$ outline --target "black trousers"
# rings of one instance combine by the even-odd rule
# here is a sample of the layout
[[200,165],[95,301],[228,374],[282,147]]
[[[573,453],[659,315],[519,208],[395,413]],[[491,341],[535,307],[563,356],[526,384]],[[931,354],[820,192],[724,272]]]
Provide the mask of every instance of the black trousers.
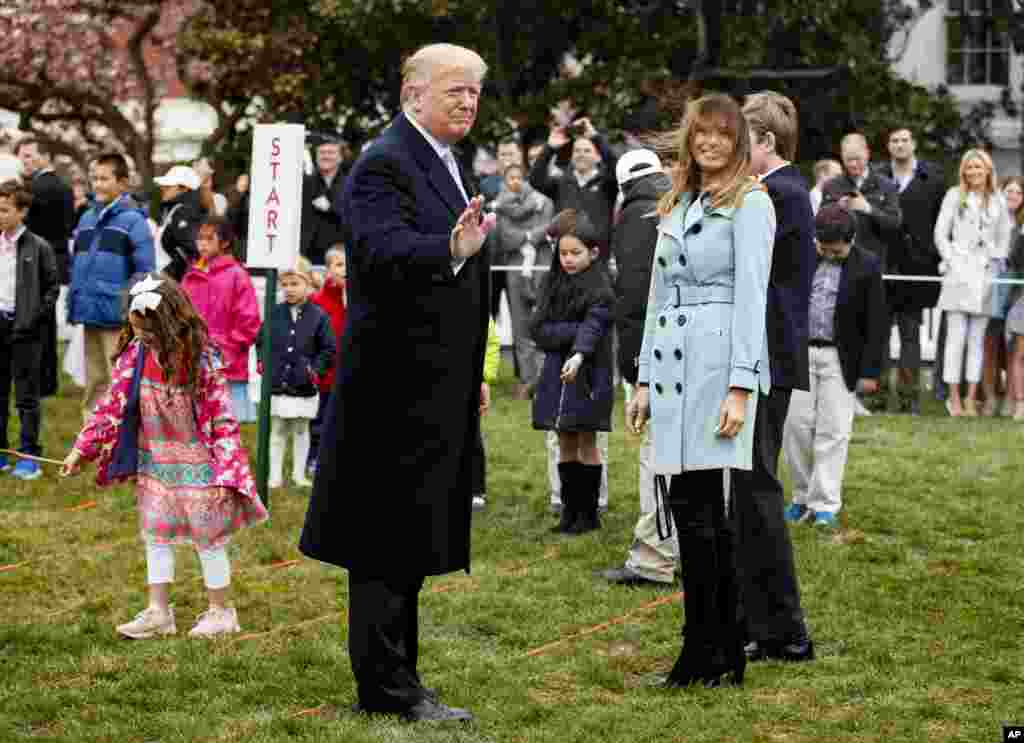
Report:
[[418,650],[418,598],[424,583],[424,577],[373,577],[349,573],[349,653],[356,682],[359,702],[363,710],[371,712],[403,712],[427,696],[417,673]]
[[793,641],[807,636],[795,567],[792,544],[783,516],[784,504],[784,489],[777,473],[784,424],[791,395],[791,389],[775,387],[769,395],[760,395],[758,399],[753,447],[752,471],[730,470],[738,538],[737,569],[740,585],[741,614],[745,623],[747,638],[765,644]]
[[19,415],[21,430],[19,452],[35,456],[41,455],[39,440],[41,415],[40,410],[40,367],[42,351],[42,344],[39,338],[15,339],[12,333],[13,320],[0,317],[0,448],[9,448],[8,427],[10,408],[10,393],[13,382],[15,393],[15,406]]

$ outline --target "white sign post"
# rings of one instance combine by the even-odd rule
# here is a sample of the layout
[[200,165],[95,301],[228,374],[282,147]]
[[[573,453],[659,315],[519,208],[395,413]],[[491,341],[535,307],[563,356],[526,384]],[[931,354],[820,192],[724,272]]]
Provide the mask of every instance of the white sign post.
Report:
[[258,450],[256,468],[257,487],[264,503],[269,507],[269,450],[271,383],[273,378],[272,335],[271,321],[276,298],[277,271],[294,268],[300,246],[305,129],[302,125],[286,124],[256,125],[254,132],[250,177],[250,209],[246,263],[251,268],[266,269],[263,324],[261,344],[262,372],[258,421]]
[[292,269],[299,254],[301,224],[305,126],[292,124],[273,124],[269,125],[256,125],[254,132],[250,179],[250,208],[247,250],[247,265],[252,268]]

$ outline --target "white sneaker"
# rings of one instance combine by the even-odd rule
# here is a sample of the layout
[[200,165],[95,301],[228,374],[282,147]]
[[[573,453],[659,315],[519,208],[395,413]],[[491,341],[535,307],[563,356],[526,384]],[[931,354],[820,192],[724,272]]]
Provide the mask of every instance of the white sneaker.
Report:
[[311,488],[313,484],[312,481],[304,477],[293,480],[296,487]]
[[472,509],[475,511],[483,510],[486,506],[486,499],[484,495],[477,495],[472,497]]
[[150,606],[138,613],[134,619],[130,622],[122,624],[116,627],[116,631],[123,636],[133,639],[147,639],[157,635],[176,635],[176,629],[173,606],[166,611],[156,607]]
[[196,625],[189,631],[189,637],[209,637],[240,632],[240,628],[235,607],[212,607],[199,616]]

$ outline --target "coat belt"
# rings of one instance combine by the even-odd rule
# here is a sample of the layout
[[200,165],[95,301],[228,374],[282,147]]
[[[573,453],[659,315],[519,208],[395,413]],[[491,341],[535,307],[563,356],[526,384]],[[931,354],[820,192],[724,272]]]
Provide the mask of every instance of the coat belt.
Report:
[[670,295],[666,304],[671,307],[676,307],[709,303],[734,303],[734,290],[733,286],[717,285],[685,285],[675,284],[669,286]]

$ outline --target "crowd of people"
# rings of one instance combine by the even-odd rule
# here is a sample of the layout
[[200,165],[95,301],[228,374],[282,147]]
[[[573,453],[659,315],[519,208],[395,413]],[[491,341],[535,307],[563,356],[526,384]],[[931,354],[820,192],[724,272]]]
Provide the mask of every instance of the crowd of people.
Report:
[[[591,119],[561,105],[541,143],[506,137],[470,171],[454,149],[472,130],[487,66],[475,51],[435,44],[413,54],[402,68],[402,114],[356,158],[341,140],[316,140],[303,190],[300,258],[279,276],[284,300],[264,319],[244,259],[248,182],[240,176],[229,198],[216,192],[212,162],[176,165],[156,179],[160,207],[151,212],[123,155],[111,151],[94,158],[85,177],[69,181],[54,173],[44,144],[29,136],[16,142],[12,172],[0,179],[0,447],[6,450],[11,387],[21,424],[20,456],[0,454],[0,468],[25,481],[39,477],[41,398],[56,390],[58,311],[81,336],[84,426],[63,463],[65,475],[96,459],[99,484],[134,480],[147,563],[148,607],[116,631],[136,640],[177,632],[168,592],[174,576],[173,544],[191,543],[199,555],[210,605],[189,634],[210,637],[238,631],[225,544],[234,532],[266,520],[238,427],[257,418],[250,392],[251,352],[269,334],[272,357],[253,364],[271,390],[270,488],[282,487],[289,441],[294,485],[313,489],[299,547],[305,555],[349,570],[349,649],[362,712],[397,713],[414,720],[467,720],[471,713],[442,704],[418,677],[417,600],[425,577],[468,568],[471,511],[486,507],[486,455],[481,425],[494,379],[497,303],[504,292],[510,316],[517,399],[531,401],[533,428],[544,432],[555,532],[574,537],[599,529],[607,497],[608,437],[618,381],[626,386],[626,426],[641,437],[638,518],[625,562],[600,574],[613,584],[667,586],[682,572],[686,635],[664,687],[742,685],[748,660],[813,661],[815,647],[803,612],[788,523],[836,528],[854,415],[887,410],[920,414],[922,310],[936,306],[944,318],[934,387],[952,417],[1005,414],[1024,421],[1024,288],[994,280],[1024,276],[1024,179],[999,179],[984,149],[964,152],[952,185],[940,165],[917,160],[914,131],[898,126],[887,135],[888,159],[873,162],[866,136],[852,131],[841,140],[838,159],[816,162],[812,189],[795,165],[799,126],[796,104],[781,94],[708,95],[690,103],[678,128],[617,149]],[[386,483],[388,497],[338,500],[351,481]],[[794,482],[788,506],[777,468],[781,454]],[[895,325],[901,344],[895,371],[890,368],[889,338]],[[367,433],[367,423],[393,421],[386,441]],[[885,273],[933,279],[886,283]],[[367,524],[387,524],[386,544]]]

